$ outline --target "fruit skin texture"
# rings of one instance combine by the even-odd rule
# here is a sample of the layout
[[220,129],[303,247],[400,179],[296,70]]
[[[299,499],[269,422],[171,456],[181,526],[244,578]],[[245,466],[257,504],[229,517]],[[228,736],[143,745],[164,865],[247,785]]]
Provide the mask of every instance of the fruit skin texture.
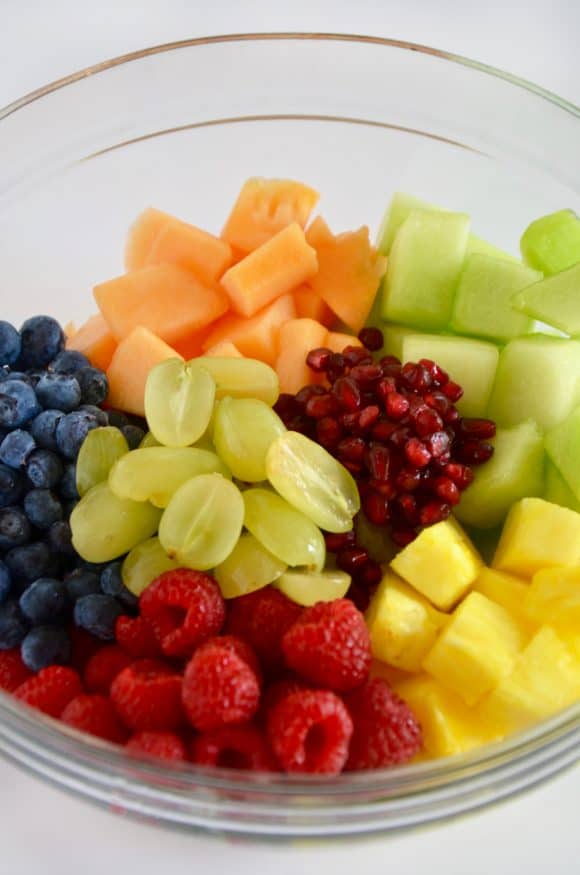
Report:
[[11,693],[27,680],[32,677],[32,673],[25,665],[22,660],[19,647],[14,649],[0,651],[0,689]]
[[61,666],[49,666],[27,680],[14,690],[14,696],[21,701],[53,717],[59,717],[62,712],[69,702],[82,692],[82,685],[77,672],[70,668]]
[[346,765],[346,770],[374,769],[394,765],[408,761],[421,749],[422,743],[421,727],[408,705],[396,695],[386,682],[380,678],[372,678],[361,687],[345,696],[345,703],[353,721],[354,729],[350,744],[348,759]]
[[135,731],[148,730],[174,730],[183,724],[183,711],[181,705],[181,676],[169,665],[158,660],[144,659],[133,663],[117,675],[111,686],[111,699],[120,718],[128,728]]
[[506,520],[492,563],[493,568],[525,578],[530,578],[539,570],[553,566],[572,566],[580,564],[580,514],[538,498],[524,498],[512,507]]
[[206,766],[235,768],[244,770],[268,772],[280,770],[262,729],[252,724],[238,726],[226,726],[199,734],[194,739],[190,748],[190,758],[196,764]]
[[371,647],[369,634],[363,616],[348,599],[337,599],[331,602],[322,602],[304,610],[301,616],[284,635],[282,647],[286,664],[307,680],[336,691],[348,691],[363,683],[369,672],[371,661]]
[[144,731],[133,734],[126,744],[126,749],[134,754],[157,758],[167,761],[184,761],[187,757],[187,751],[181,738],[173,732],[159,731]]
[[285,633],[302,614],[302,608],[290,600],[284,595],[269,585],[257,591],[234,599],[229,602],[225,631],[231,634],[242,638],[249,643],[260,659],[265,673],[275,672],[283,665],[282,640]]
[[95,694],[80,694],[68,703],[59,718],[66,724],[78,730],[98,737],[113,743],[122,744],[126,737],[126,732],[120,722],[110,699],[103,695]]

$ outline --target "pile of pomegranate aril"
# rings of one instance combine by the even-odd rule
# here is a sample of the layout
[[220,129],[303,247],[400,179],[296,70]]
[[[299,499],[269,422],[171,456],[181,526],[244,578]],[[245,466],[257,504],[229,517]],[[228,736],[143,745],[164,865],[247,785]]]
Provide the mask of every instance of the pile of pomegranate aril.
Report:
[[[318,378],[316,383],[304,387],[294,395],[282,394],[274,407],[288,428],[301,432],[319,443],[349,470],[357,482],[363,512],[371,524],[385,528],[395,544],[401,548],[411,542],[421,529],[446,519],[473,479],[473,467],[487,462],[494,452],[489,440],[495,436],[495,423],[487,418],[462,418],[455,405],[463,394],[462,388],[436,363],[427,359],[402,364],[396,356],[386,355],[376,360],[372,354],[383,348],[383,334],[378,328],[364,328],[358,336],[362,346],[348,346],[339,354],[323,347],[309,351],[306,362]],[[327,549],[336,554],[337,565],[353,576],[352,596],[357,603],[366,602],[369,592],[380,579],[381,568],[356,541],[354,531],[343,535],[327,535]]]

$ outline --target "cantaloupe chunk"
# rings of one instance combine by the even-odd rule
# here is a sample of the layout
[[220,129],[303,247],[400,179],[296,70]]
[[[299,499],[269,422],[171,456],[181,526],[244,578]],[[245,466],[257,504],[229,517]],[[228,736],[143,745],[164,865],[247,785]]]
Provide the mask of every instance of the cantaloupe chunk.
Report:
[[137,270],[145,266],[145,263],[155,239],[162,227],[171,221],[173,216],[151,207],[144,210],[131,225],[127,237],[124,255],[124,263],[127,271]]
[[275,366],[280,385],[280,391],[294,394],[304,386],[313,382],[314,374],[306,364],[306,356],[311,349],[324,346],[328,333],[325,327],[314,320],[303,318],[289,321],[280,327],[279,334],[279,352]]
[[75,322],[71,320],[64,325],[63,330],[66,340],[71,339],[77,331],[77,328]]
[[92,365],[102,370],[107,370],[116,348],[117,343],[104,317],[100,313],[92,316],[77,330],[73,336],[67,339],[66,348],[81,352],[91,361]]
[[187,361],[204,354],[204,343],[212,326],[208,326],[203,329],[194,332],[172,343],[171,345],[179,355]]
[[173,265],[165,264],[140,269],[94,286],[94,296],[115,337],[120,340],[129,335],[134,328],[140,325],[148,328],[170,344],[203,328],[222,315],[228,308],[227,298],[219,288],[204,284],[191,273]]
[[280,179],[250,178],[244,184],[222,231],[222,237],[239,250],[249,252],[259,247],[282,229],[295,222],[304,228],[319,197],[318,192],[303,184],[292,180]]
[[322,298],[318,295],[307,285],[303,284],[292,292],[295,305],[297,318],[310,318],[315,320],[328,327],[329,327],[336,321],[334,314]]
[[251,316],[273,300],[290,291],[314,275],[318,268],[318,264],[315,250],[307,243],[304,233],[297,223],[293,223],[281,231],[226,272],[221,279],[221,284],[228,296],[233,310],[244,316]]
[[232,262],[231,248],[227,242],[195,226],[170,217],[155,236],[148,254],[145,259],[144,266],[150,266],[160,264],[174,264],[192,272],[204,282],[211,284],[219,279]]
[[147,328],[138,325],[118,346],[107,371],[109,387],[108,403],[113,407],[135,415],[144,416],[144,400],[145,386],[149,372],[156,364],[167,359],[180,357],[172,348]]
[[203,346],[204,351],[222,341],[229,340],[236,346],[243,356],[255,358],[270,364],[274,364],[278,354],[278,334],[280,326],[289,321],[296,318],[296,312],[292,295],[288,294],[280,297],[248,319],[232,314],[227,314],[218,321],[209,333]]
[[355,231],[333,235],[322,217],[317,217],[306,232],[306,238],[309,244],[315,248],[318,257],[319,271],[307,283],[343,322],[356,333],[362,328],[370,312],[382,278],[386,268],[386,259],[378,253],[370,243],[368,227],[364,226]]
[[239,349],[229,340],[222,340],[206,350],[204,355],[211,357],[222,357],[241,358],[243,356]]
[[329,331],[324,346],[336,353],[342,353],[342,352],[346,346],[362,346],[362,345],[358,338],[355,336],[340,332],[335,332]]

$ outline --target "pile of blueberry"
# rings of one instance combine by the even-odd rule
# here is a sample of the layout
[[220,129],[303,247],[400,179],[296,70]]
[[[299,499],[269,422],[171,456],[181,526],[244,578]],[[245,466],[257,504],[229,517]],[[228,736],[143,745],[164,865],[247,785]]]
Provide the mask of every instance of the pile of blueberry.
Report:
[[89,430],[110,424],[122,430],[131,448],[137,447],[144,435],[143,427],[119,412],[100,408],[108,393],[107,375],[94,367],[82,353],[65,349],[64,334],[58,322],[44,315],[26,320],[19,332],[11,323],[0,321],[0,650],[20,646],[24,662],[33,672],[54,663],[67,663],[71,650],[71,623],[102,639],[113,639],[116,617],[135,608],[135,599],[123,585],[118,562],[96,567],[81,560],[73,549],[68,519],[78,499],[75,465],[79,450]]

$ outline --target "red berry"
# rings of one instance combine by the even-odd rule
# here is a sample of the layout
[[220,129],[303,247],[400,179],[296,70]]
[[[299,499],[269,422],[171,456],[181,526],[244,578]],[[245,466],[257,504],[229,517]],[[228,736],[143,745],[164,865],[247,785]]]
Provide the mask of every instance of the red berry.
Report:
[[0,689],[4,690],[8,692],[12,692],[27,680],[32,677],[32,673],[25,665],[22,660],[19,647],[10,650],[0,651]]
[[451,506],[444,501],[440,500],[432,500],[423,505],[419,512],[419,523],[423,526],[430,526],[449,518],[451,511]]
[[400,470],[395,479],[395,483],[398,489],[404,492],[413,492],[418,488],[422,480],[422,475],[420,469],[405,464]]
[[366,549],[355,545],[353,546],[344,548],[337,553],[337,563],[338,567],[350,574],[355,573],[357,569],[363,566],[368,559],[368,553]]
[[190,755],[193,762],[200,765],[251,771],[263,771],[267,772],[278,771],[278,767],[264,732],[257,726],[250,724],[238,726],[225,726],[202,733],[195,737],[190,747]]
[[384,343],[383,333],[378,328],[372,327],[365,327],[358,333],[358,338],[365,348],[370,351],[377,351],[381,349]]
[[181,694],[182,678],[171,666],[158,660],[144,659],[133,663],[118,674],[111,686],[111,698],[120,718],[128,728],[135,731],[148,730],[172,730],[183,724],[183,710],[181,704]]
[[458,424],[458,431],[462,436],[476,438],[483,440],[492,439],[496,434],[496,424],[492,420],[480,418],[462,418]]
[[472,470],[468,466],[457,463],[449,463],[445,465],[444,472],[457,486],[461,490],[463,490],[469,486],[473,481],[474,475]]
[[115,677],[133,661],[132,657],[118,645],[113,644],[104,646],[92,656],[85,668],[83,679],[87,690],[92,693],[100,693],[105,696],[109,695],[111,685]]
[[455,403],[463,396],[463,390],[460,385],[453,381],[449,380],[443,387],[442,385],[442,391],[446,397]]
[[435,459],[440,459],[450,452],[451,445],[451,440],[448,434],[444,431],[436,431],[424,439],[424,444]]
[[411,416],[417,435],[422,438],[429,436],[435,432],[440,431],[443,427],[443,421],[437,412],[426,405],[422,405],[414,411]]
[[331,602],[319,603],[305,610],[301,616],[285,634],[282,644],[285,659],[288,666],[309,681],[339,691],[352,689],[364,681],[370,668],[371,654],[369,633],[363,616],[348,599],[338,599]]
[[422,393],[432,385],[432,379],[429,370],[421,365],[410,362],[402,366],[400,374],[400,381],[404,386],[417,392]]
[[314,396],[307,401],[305,409],[307,415],[315,419],[321,419],[331,416],[337,412],[338,408],[338,404],[336,400],[330,393],[322,395]]
[[272,749],[286,772],[335,775],[340,773],[346,762],[353,728],[350,716],[342,700],[331,691],[303,689],[291,692],[280,698],[267,714],[267,731]]
[[332,350],[325,348],[316,348],[309,352],[306,358],[306,363],[311,370],[317,373],[325,370],[330,358],[332,354]]
[[139,604],[142,616],[151,622],[164,655],[176,657],[188,657],[201,642],[218,633],[223,625],[225,614],[225,606],[217,582],[207,574],[187,569],[177,569],[163,573],[148,586],[141,596]]
[[324,447],[329,449],[335,447],[341,439],[343,433],[343,429],[337,420],[332,417],[323,417],[316,422],[316,440]]
[[377,421],[380,415],[380,408],[374,404],[370,404],[363,409],[358,415],[358,430],[364,432],[371,428]]
[[14,696],[21,701],[53,717],[58,717],[71,700],[83,692],[80,678],[77,672],[71,668],[60,666],[49,666],[27,680],[14,690]]
[[418,438],[412,437],[404,444],[404,452],[407,459],[411,464],[418,468],[422,468],[429,464],[432,458],[432,455],[425,443]]
[[440,387],[447,383],[449,379],[448,374],[432,360],[421,358],[418,363],[418,364],[424,367],[429,373],[432,379],[433,384]]
[[103,641],[95,637],[83,629],[72,623],[68,626],[68,631],[71,643],[71,653],[70,662],[71,666],[81,673],[92,656],[103,647]]
[[391,460],[391,454],[388,448],[379,444],[372,444],[366,457],[366,465],[369,471],[371,478],[379,480],[385,480],[388,478]]
[[229,650],[234,653],[247,664],[254,673],[261,685],[262,681],[262,671],[260,663],[256,654],[247,642],[240,638],[233,635],[221,635],[210,639],[204,643],[203,647],[208,647],[213,644]]
[[154,628],[150,621],[141,616],[133,618],[123,615],[117,618],[115,629],[115,636],[117,643],[135,659],[148,658],[155,658],[161,655],[160,645],[155,635]]
[[384,525],[390,517],[390,512],[388,499],[376,492],[371,492],[362,500],[362,508],[368,520],[372,523],[379,526]]
[[332,388],[333,396],[343,409],[349,412],[357,411],[360,407],[361,403],[361,394],[356,382],[349,377],[342,377],[337,379]]
[[345,533],[325,533],[325,541],[328,552],[336,552],[348,546],[352,546],[355,542],[355,534],[353,529]]
[[445,502],[453,506],[459,503],[460,499],[460,492],[458,486],[448,477],[444,476],[436,477],[433,485],[435,493]]
[[360,346],[348,345],[342,351],[342,355],[347,365],[352,367],[364,363],[372,363],[373,359],[368,350]]
[[385,681],[380,678],[369,679],[366,684],[345,697],[345,703],[351,716],[354,727],[346,769],[353,770],[380,768],[408,761],[420,750],[422,743],[421,729],[409,706],[396,695]]
[[388,417],[396,422],[406,416],[409,411],[409,403],[405,397],[399,392],[389,392],[385,399],[385,411]]
[[281,644],[283,635],[302,613],[302,608],[273,587],[268,586],[252,593],[230,600],[226,624],[226,631],[247,641],[260,658],[263,669],[269,674],[275,672],[283,663]]
[[367,390],[382,377],[381,367],[373,363],[359,364],[351,368],[349,378],[362,388]]
[[468,438],[457,445],[455,449],[455,454],[458,460],[464,464],[475,465],[482,464],[490,459],[494,451],[493,445],[485,441],[474,438]]
[[173,732],[157,730],[158,731],[143,731],[133,734],[126,744],[126,749],[132,753],[169,761],[184,761],[187,757],[186,748],[181,738]]
[[399,525],[393,525],[391,532],[391,537],[393,541],[398,547],[403,548],[413,541],[417,536],[417,532],[412,528],[403,524]]
[[337,447],[337,456],[343,463],[347,461],[356,462],[361,462],[365,456],[366,450],[366,443],[361,437],[349,437],[340,441]]
[[61,720],[68,725],[78,730],[117,744],[124,743],[127,733],[119,721],[114,707],[110,699],[103,695],[95,694],[80,694],[70,701],[61,714]]

